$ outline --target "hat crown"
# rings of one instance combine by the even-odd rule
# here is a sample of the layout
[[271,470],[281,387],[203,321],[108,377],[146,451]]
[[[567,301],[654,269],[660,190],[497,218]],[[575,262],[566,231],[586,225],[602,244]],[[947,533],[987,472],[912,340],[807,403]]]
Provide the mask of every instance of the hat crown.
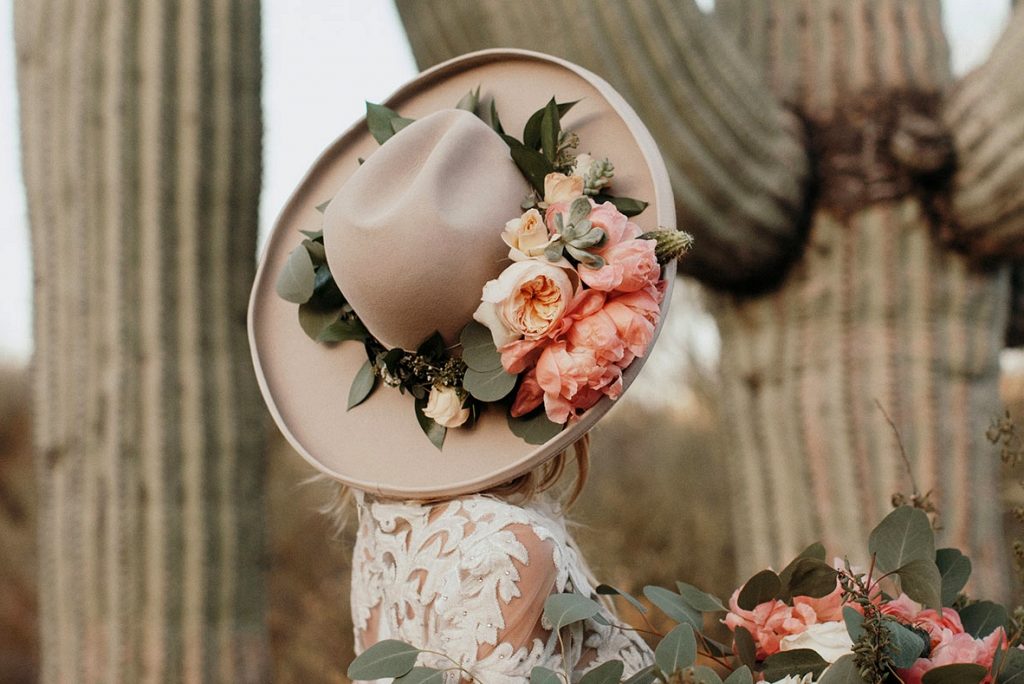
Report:
[[460,110],[442,110],[404,127],[371,155],[337,192],[324,213],[324,242],[328,263],[339,287],[368,330],[386,346],[413,350],[436,330],[451,344],[479,305],[482,287],[500,271],[508,249],[499,236],[505,222],[520,213],[519,205],[529,188],[499,136],[472,113]]

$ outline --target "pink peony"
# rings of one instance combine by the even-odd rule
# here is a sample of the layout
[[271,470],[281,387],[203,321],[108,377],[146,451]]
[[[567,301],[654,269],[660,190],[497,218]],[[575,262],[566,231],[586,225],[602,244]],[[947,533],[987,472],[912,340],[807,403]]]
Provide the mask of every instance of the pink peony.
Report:
[[597,360],[604,363],[617,363],[623,359],[626,349],[626,344],[620,336],[615,321],[605,310],[601,309],[586,317],[574,322],[567,335],[567,340],[576,348],[585,348],[593,351]]
[[964,629],[957,612],[951,608],[944,608],[940,616],[938,611],[931,609],[923,609],[921,605],[908,597],[904,594],[900,594],[897,598],[883,604],[880,609],[883,614],[898,618],[903,622],[925,630],[930,636],[931,648],[935,648],[941,643],[946,642],[955,635],[964,633]]
[[[943,640],[932,648],[929,658],[919,658],[910,669],[898,671],[905,684],[921,684],[925,673],[932,669],[950,664],[971,663],[991,668],[997,649],[1006,647],[1006,632],[1000,627],[984,639],[976,639],[966,632],[955,633],[951,630],[945,628]],[[990,674],[981,683],[985,684],[993,682]],[[952,612],[950,608],[942,612]]]
[[750,611],[740,608],[737,603],[740,590],[736,590],[730,599],[730,610],[723,621],[732,632],[738,627],[744,627],[752,636],[757,647],[757,658],[762,659],[779,652],[781,639],[786,636],[802,632],[806,625],[800,625],[799,629],[793,629],[797,624],[793,619],[793,608],[778,600],[774,600],[760,604]]
[[513,404],[510,409],[510,414],[514,417],[519,417],[528,414],[539,406],[543,400],[544,392],[536,380],[536,369],[532,369],[522,376],[522,379]]
[[843,621],[842,609],[844,604],[843,599],[843,591],[837,579],[835,591],[819,599],[803,596],[797,596],[793,598],[794,606],[806,606],[814,612],[817,622]]
[[660,315],[660,294],[653,288],[646,289],[612,298],[606,304],[604,310],[614,323],[619,335],[631,355],[621,361],[626,365],[631,362],[633,358],[643,356],[646,352],[653,338],[656,325]]
[[557,423],[565,423],[569,417],[593,406],[604,393],[615,398],[621,391],[621,370],[617,366],[600,364],[593,350],[585,348],[569,348],[565,342],[556,342],[547,346],[539,356],[536,367],[536,380],[544,392],[544,406],[549,419]]
[[581,280],[591,288],[606,291],[633,292],[657,283],[661,272],[655,253],[656,242],[652,240],[631,239],[600,251],[606,262],[603,267],[595,269],[580,265],[578,270]]

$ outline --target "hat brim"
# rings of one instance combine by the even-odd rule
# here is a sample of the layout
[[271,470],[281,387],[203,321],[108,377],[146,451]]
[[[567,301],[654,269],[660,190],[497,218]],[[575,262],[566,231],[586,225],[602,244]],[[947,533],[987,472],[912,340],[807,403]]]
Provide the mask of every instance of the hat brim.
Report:
[[[378,146],[361,118],[319,157],[286,204],[269,235],[254,282],[248,310],[248,329],[253,361],[260,388],[276,424],[295,450],[319,471],[347,485],[383,496],[407,499],[431,499],[481,491],[523,474],[572,445],[609,410],[614,402],[606,397],[548,442],[539,446],[526,443],[509,430],[503,405],[487,406],[472,429],[449,429],[443,450],[436,449],[419,428],[411,396],[384,387],[356,408],[346,412],[349,386],[367,357],[361,344],[346,343],[330,346],[311,341],[299,326],[297,307],[276,295],[275,282],[290,252],[303,240],[300,230],[319,231],[322,217],[315,207],[332,198],[358,166],[358,158],[370,156]],[[651,203],[634,221],[645,231],[674,226],[674,206],[668,174],[652,137],[630,106],[603,79],[569,62],[527,50],[497,49],[468,54],[433,67],[398,90],[384,103],[404,116],[417,119],[452,106],[467,92],[480,86],[483,103],[495,98],[503,126],[516,136],[530,115],[554,95],[560,102],[580,100],[563,120],[563,127],[580,133],[580,151],[611,159],[615,166],[614,192]],[[667,311],[675,273],[674,262],[663,271],[667,284],[657,336]],[[636,359],[623,373],[624,390],[634,381],[645,359]]]

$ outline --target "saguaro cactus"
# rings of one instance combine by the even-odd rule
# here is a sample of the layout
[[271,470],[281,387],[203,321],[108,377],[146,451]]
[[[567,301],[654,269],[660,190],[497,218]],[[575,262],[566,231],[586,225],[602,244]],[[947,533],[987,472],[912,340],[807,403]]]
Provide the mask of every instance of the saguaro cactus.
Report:
[[259,399],[249,364],[245,330],[246,299],[253,275],[261,165],[260,48],[259,6],[255,0],[168,2],[20,0],[14,6],[24,173],[32,233],[35,285],[33,382],[39,503],[40,618],[43,682],[256,681],[266,679],[263,594],[262,433]]
[[817,537],[836,548],[857,549],[896,491],[912,493],[883,408],[898,427],[920,491],[936,490],[946,540],[972,551],[978,588],[999,593],[1005,586],[996,458],[982,437],[990,417],[998,413],[998,354],[1006,337],[1011,308],[1010,261],[1024,257],[1024,164],[1021,148],[1024,87],[1012,71],[1024,57],[1024,16],[1019,12],[988,63],[958,85],[951,82],[939,0],[718,0],[714,16],[704,15],[691,0],[473,2],[445,0],[396,0],[420,66],[469,50],[500,45],[530,48],[562,55],[598,72],[624,93],[653,131],[673,176],[680,225],[695,235],[697,248],[680,267],[707,284],[722,336],[721,384],[736,496],[747,505],[734,505],[736,540],[749,554],[741,571],[785,560]]

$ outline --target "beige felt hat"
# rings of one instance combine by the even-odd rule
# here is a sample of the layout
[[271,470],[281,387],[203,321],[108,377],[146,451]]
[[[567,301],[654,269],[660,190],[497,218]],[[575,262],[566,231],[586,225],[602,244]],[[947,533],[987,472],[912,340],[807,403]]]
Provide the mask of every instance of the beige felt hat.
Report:
[[[412,409],[412,397],[386,387],[352,410],[346,410],[350,385],[367,358],[363,345],[352,342],[326,346],[310,339],[299,325],[295,305],[279,297],[274,286],[292,251],[304,240],[300,231],[322,231],[326,257],[336,282],[368,330],[385,346],[411,350],[435,330],[452,344],[479,304],[482,286],[508,266],[508,248],[499,235],[506,221],[517,216],[528,185],[501,138],[473,114],[452,108],[464,94],[479,87],[482,106],[495,99],[505,131],[520,132],[530,115],[554,96],[560,102],[579,101],[563,119],[563,128],[577,132],[581,151],[613,160],[615,194],[646,200],[650,205],[632,220],[645,231],[674,226],[673,200],[667,172],[652,137],[629,105],[604,80],[572,63],[535,52],[500,49],[469,54],[441,64],[417,76],[383,103],[414,122],[379,146],[362,118],[321,154],[287,202],[268,239],[253,286],[248,315],[250,344],[258,381],[273,418],[294,449],[318,470],[354,488],[394,498],[427,499],[480,491],[523,474],[572,444],[609,410],[614,401],[605,397],[543,445],[529,444],[511,432],[502,405],[486,405],[472,428],[449,430],[442,451],[427,441]],[[676,266],[670,261],[662,272],[667,285],[661,313],[667,310]],[[644,359],[639,357],[622,372],[624,389],[636,378]]]

